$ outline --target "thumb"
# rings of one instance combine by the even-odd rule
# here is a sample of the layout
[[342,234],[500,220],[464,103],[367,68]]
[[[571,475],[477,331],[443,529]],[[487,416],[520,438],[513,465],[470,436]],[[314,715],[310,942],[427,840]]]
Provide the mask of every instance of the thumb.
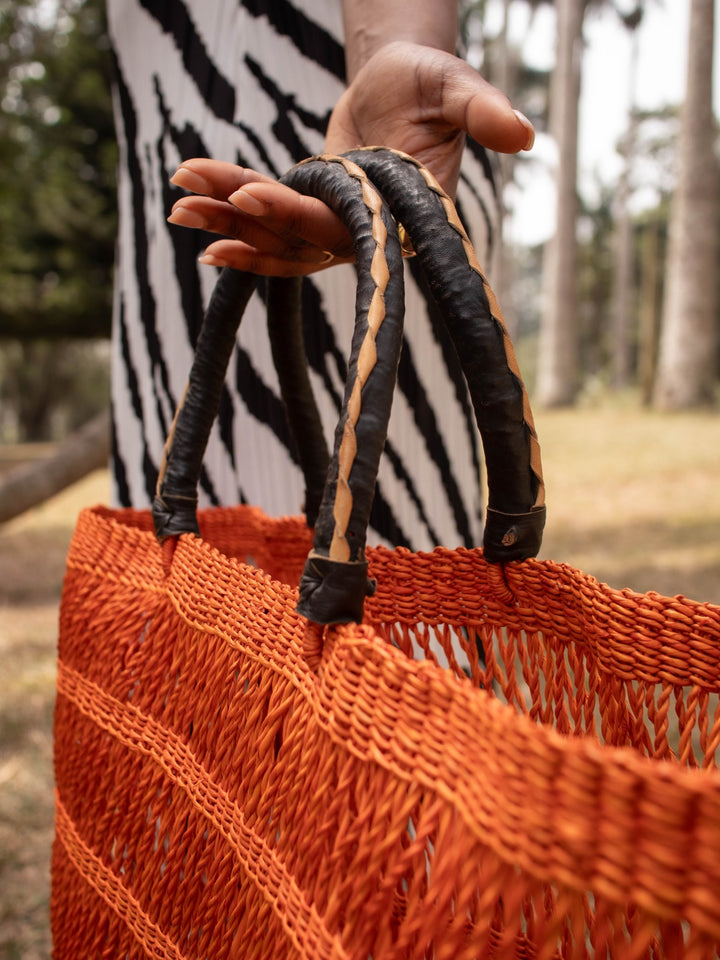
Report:
[[533,148],[535,131],[529,120],[519,111],[515,110],[506,96],[482,78],[476,70],[464,61],[447,54],[443,65],[442,88],[442,110],[444,118],[449,124],[465,131],[470,137],[490,150],[503,153],[515,153]]

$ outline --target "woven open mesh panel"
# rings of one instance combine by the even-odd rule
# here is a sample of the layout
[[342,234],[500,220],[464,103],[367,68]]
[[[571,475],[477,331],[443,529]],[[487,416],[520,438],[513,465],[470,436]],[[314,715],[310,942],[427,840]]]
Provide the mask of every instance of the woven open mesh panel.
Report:
[[324,636],[294,613],[295,587],[311,538],[298,519],[269,520],[255,508],[242,507],[201,513],[202,539],[182,537],[168,566],[144,513],[99,510],[82,513],[70,551],[62,606],[56,717],[57,818],[53,856],[52,919],[56,960],[87,958],[438,958],[523,957],[703,958],[720,956],[720,710],[720,610],[710,605],[610,590],[564,565],[532,561],[503,570],[485,564],[479,551],[370,551],[371,571],[380,583],[363,625],[329,629]]

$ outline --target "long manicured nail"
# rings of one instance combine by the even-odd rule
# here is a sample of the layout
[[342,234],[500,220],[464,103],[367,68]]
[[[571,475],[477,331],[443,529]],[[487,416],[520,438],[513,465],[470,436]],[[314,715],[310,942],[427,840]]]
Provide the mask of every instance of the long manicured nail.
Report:
[[228,262],[211,254],[206,253],[198,257],[198,262],[203,264],[221,268],[229,266]]
[[518,110],[514,110],[515,115],[527,132],[527,140],[522,150],[528,151],[533,147],[535,139],[535,131],[533,125],[525,115]]
[[168,222],[185,227],[199,229],[205,229],[207,225],[207,219],[200,214],[183,207],[177,207],[167,218]]
[[170,182],[182,188],[191,192],[206,195],[212,194],[212,186],[205,178],[185,167],[181,166],[170,179]]
[[241,189],[235,192],[228,198],[231,203],[243,212],[251,216],[263,216],[267,214],[269,210],[269,205],[253,195]]

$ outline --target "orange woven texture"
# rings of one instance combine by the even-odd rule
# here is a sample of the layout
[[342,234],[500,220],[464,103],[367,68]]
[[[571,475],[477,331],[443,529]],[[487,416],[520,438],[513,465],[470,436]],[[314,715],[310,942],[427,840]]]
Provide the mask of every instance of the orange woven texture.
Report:
[[431,958],[717,958],[720,941],[720,708],[720,610],[710,605],[610,590],[567,566],[534,560],[502,570],[485,565],[480,551],[369,551],[371,571],[380,583],[363,625],[329,629],[324,637],[295,613],[295,586],[311,539],[299,519],[271,520],[252,507],[201,512],[202,539],[182,536],[168,568],[143,512],[83,512],[70,550],[62,608],[56,723],[57,822],[53,858],[52,917],[55,960],[86,958]]

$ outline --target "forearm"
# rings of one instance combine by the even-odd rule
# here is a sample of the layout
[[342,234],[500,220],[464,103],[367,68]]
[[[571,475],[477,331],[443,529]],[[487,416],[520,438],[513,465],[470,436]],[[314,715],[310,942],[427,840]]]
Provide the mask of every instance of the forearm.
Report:
[[398,40],[429,46],[451,53],[456,52],[458,28],[458,0],[343,0],[347,82],[351,82],[359,71],[375,52],[388,43]]

